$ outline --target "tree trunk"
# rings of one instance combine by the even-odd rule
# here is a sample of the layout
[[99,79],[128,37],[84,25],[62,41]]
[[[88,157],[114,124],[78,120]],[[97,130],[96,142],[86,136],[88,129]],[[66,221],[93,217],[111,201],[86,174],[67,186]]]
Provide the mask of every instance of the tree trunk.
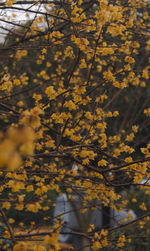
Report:
[[86,238],[83,237],[82,240],[82,251],[91,251],[90,245],[90,241]]

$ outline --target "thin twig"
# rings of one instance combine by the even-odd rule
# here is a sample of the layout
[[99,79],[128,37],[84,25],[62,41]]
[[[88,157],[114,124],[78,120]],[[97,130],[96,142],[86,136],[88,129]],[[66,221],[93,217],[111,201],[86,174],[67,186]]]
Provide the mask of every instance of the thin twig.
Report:
[[2,208],[0,206],[0,212],[5,223],[7,227],[11,237],[13,243],[15,243],[16,242],[15,237],[13,233],[12,229],[10,225],[4,212]]

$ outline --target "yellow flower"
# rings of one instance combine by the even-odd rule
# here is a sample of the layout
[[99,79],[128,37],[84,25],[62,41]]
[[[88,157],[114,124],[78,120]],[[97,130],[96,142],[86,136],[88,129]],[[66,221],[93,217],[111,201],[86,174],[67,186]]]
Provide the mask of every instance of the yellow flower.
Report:
[[132,202],[134,203],[138,201],[137,200],[136,198],[132,198]]
[[146,155],[149,154],[149,150],[146,148],[140,148],[141,152]]
[[40,206],[39,202],[36,202],[28,204],[26,206],[27,211],[30,211],[36,213],[41,209],[41,204]]
[[107,165],[107,161],[104,159],[103,159],[98,162],[98,166],[106,166]]
[[34,189],[32,185],[28,185],[26,191],[27,189],[27,192],[33,191]]
[[133,161],[132,157],[130,156],[131,157],[127,157],[124,159],[126,163],[129,163]]
[[101,247],[102,249],[102,246],[100,242],[99,241],[95,241],[93,245],[92,244],[92,249],[95,251],[100,249]]
[[15,2],[16,4],[16,0],[7,0],[5,3],[6,6],[11,7]]
[[76,108],[75,102],[74,104],[72,100],[68,100],[70,101],[66,101],[64,105],[66,107],[70,110],[75,110]]
[[134,133],[129,133],[131,134],[127,135],[126,140],[127,141],[132,141],[134,137]]
[[2,203],[2,207],[8,210],[9,208],[10,210],[11,204],[11,203],[7,201]]
[[144,202],[138,207],[144,211],[148,210],[147,209],[147,208]]
[[24,242],[20,242],[14,245],[16,246],[13,247],[13,251],[26,251],[27,249],[26,250],[27,244]]
[[148,108],[144,110],[144,114],[148,116],[150,116],[150,108]]
[[130,64],[135,62],[135,59],[129,56],[126,56],[125,58],[125,62],[127,63],[131,63]]
[[46,250],[44,245],[38,245],[40,244],[36,245],[33,247],[33,251],[43,251],[47,250],[47,248]]
[[113,114],[114,117],[116,117],[120,114],[119,113],[118,111],[114,111]]
[[51,237],[50,235],[46,235],[44,239],[44,241],[46,244],[50,244],[51,245],[52,244],[53,245],[57,242],[59,237],[58,233],[52,233]]
[[115,77],[114,77],[112,72],[109,70],[104,72],[103,73],[104,79],[108,80],[109,81],[115,81]]
[[14,85],[20,85],[21,83],[19,79],[14,79],[13,82]]
[[19,106],[23,106],[24,103],[21,101],[20,101],[16,104]]
[[55,99],[56,95],[56,93],[53,86],[48,86],[50,87],[47,87],[45,92],[48,96],[50,100]]
[[124,233],[123,235],[120,236],[117,243],[117,247],[122,247],[126,244],[124,244],[126,240],[125,237]]
[[17,204],[16,205],[16,209],[20,211],[24,209],[24,204],[23,203],[19,203]]
[[149,79],[149,76],[148,67],[144,69],[142,75],[143,78],[145,79]]
[[134,125],[132,127],[133,132],[137,133],[138,131],[138,126]]
[[47,53],[47,49],[45,48],[43,48],[42,51],[43,54],[46,54]]
[[11,224],[12,224],[16,221],[14,219],[10,218],[9,218],[8,222]]

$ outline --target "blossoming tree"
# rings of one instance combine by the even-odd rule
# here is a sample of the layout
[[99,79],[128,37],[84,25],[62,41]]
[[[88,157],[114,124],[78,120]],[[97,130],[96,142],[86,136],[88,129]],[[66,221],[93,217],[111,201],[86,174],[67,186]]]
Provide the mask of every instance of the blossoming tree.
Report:
[[[115,1],[97,0],[85,1],[81,0],[43,1],[25,1],[7,0],[0,4],[2,29],[9,32],[0,47],[1,54],[0,71],[0,106],[1,116],[0,149],[1,189],[0,211],[8,229],[4,236],[12,240],[15,250],[28,249],[25,237],[30,237],[29,233],[25,235],[16,235],[13,229],[14,219],[9,217],[8,210],[12,208],[17,211],[38,213],[42,212],[44,221],[52,221],[53,217],[49,217],[48,211],[50,206],[54,206],[54,201],[50,201],[47,194],[56,192],[61,195],[65,191],[69,200],[73,200],[72,192],[79,195],[81,199],[80,213],[84,215],[89,207],[93,212],[98,207],[97,203],[101,203],[102,207],[118,210],[125,208],[128,201],[124,200],[121,190],[132,185],[144,188],[145,193],[150,194],[149,177],[150,148],[148,131],[150,113],[149,102],[149,56],[150,44],[149,21],[149,8],[146,1],[136,0]],[[116,240],[111,236],[116,231],[132,223],[128,223],[114,228],[105,225],[96,232],[90,223],[79,232],[73,232],[72,234],[82,236],[84,245],[81,250],[96,250],[113,245],[120,247],[126,246],[130,238],[121,233]],[[43,242],[49,245],[50,250],[59,250],[58,236],[63,223],[57,220],[49,232],[45,232]],[[144,202],[139,205],[143,211],[143,215],[133,222],[143,221],[143,227],[149,219],[146,206]],[[29,20],[25,23],[18,21],[22,12]],[[38,248],[35,243],[32,250],[44,250],[42,245]],[[73,164],[77,165],[79,169],[72,169]],[[24,242],[18,242],[20,238],[24,238]],[[142,178],[146,181],[141,185]],[[12,14],[7,17],[8,12]],[[37,224],[33,223],[33,227]]]

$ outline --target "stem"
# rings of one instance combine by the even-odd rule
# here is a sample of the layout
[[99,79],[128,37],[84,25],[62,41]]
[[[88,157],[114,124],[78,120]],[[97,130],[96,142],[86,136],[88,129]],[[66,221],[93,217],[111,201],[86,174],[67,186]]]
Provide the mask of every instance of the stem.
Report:
[[10,225],[4,212],[0,206],[0,212],[5,223],[7,227],[11,237],[13,243],[15,244],[16,240],[15,242],[15,238],[13,232],[13,231]]

